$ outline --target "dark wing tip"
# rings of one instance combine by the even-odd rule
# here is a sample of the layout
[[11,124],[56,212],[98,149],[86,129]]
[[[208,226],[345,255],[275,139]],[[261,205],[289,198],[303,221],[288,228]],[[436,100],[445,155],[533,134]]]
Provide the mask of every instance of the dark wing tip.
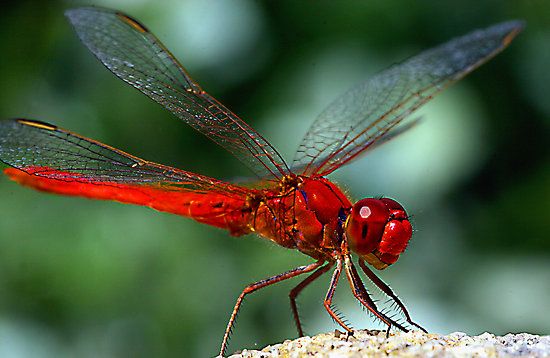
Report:
[[[46,122],[36,120],[21,118],[12,118],[10,119],[6,119],[0,120],[0,127],[7,128],[14,128],[19,125],[20,126],[25,126],[37,128],[47,130],[54,131],[58,129],[58,127],[54,125],[50,124]],[[6,137],[4,132],[0,130],[0,139],[4,138]]]
[[15,121],[20,124],[37,128],[54,131],[58,129],[58,127],[54,125],[42,121],[19,118],[16,118]]
[[139,32],[144,33],[148,33],[149,31],[147,27],[140,22],[134,18],[124,13],[117,11],[116,14],[119,19],[129,25],[135,29]]
[[83,7],[65,10],[65,15],[73,25],[80,23],[84,19],[91,19],[100,14],[116,15],[119,19],[139,32],[143,33],[147,33],[150,31],[143,24],[134,18],[120,11],[99,7]]

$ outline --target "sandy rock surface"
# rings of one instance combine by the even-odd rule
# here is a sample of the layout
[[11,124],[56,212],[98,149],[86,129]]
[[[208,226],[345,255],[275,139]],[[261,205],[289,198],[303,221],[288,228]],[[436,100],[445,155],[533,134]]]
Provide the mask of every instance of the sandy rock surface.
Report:
[[414,357],[550,357],[550,336],[540,336],[524,333],[499,336],[487,333],[476,336],[469,336],[464,333],[458,332],[447,335],[431,334],[426,334],[416,331],[407,333],[397,332],[393,333],[387,339],[385,332],[373,331],[356,331],[353,337],[346,338],[345,334],[321,334],[311,337],[304,337],[294,340],[288,340],[282,343],[268,346],[260,351],[252,350],[244,350],[239,354],[230,355],[231,358],[252,357],[268,358],[273,357],[327,357],[331,358],[342,357],[384,357],[391,356]]

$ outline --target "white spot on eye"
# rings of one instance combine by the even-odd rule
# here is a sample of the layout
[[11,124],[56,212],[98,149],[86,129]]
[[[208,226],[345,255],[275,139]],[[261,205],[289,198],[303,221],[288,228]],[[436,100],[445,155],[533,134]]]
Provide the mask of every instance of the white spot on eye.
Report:
[[372,213],[371,209],[367,206],[363,206],[359,211],[359,215],[364,219],[368,218],[371,214]]

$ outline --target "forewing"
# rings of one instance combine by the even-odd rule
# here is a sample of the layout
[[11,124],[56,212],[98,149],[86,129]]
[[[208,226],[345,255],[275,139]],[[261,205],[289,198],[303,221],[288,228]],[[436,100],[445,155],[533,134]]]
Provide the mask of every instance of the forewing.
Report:
[[190,77],[181,65],[159,40],[139,22],[122,13],[100,8],[78,8],[66,11],[66,15],[75,29],[80,39],[97,58],[113,73],[170,111],[179,118],[230,152],[252,169],[259,177],[273,177],[280,178],[290,172],[284,161],[274,148],[258,133],[228,109],[204,91]]
[[378,74],[366,82],[352,88],[332,102],[317,118],[307,133],[300,146],[292,166],[294,171],[307,175],[326,175],[348,162],[367,149],[375,147],[377,143],[387,141],[408,128],[403,121],[409,114],[428,101],[437,93],[473,70],[504,49],[523,28],[523,23],[519,21],[510,21],[472,32],[415,56]]
[[[20,119],[0,121],[0,161],[7,164],[32,176],[49,179],[53,187],[62,189],[63,183],[80,183],[89,185],[89,188],[107,186],[127,185],[125,188],[152,188],[158,191],[171,192],[216,193],[235,198],[245,198],[249,189],[193,173],[143,160],[98,142],[42,122]],[[38,189],[72,195],[83,195],[82,193],[74,194],[51,190],[46,187],[39,187]]]

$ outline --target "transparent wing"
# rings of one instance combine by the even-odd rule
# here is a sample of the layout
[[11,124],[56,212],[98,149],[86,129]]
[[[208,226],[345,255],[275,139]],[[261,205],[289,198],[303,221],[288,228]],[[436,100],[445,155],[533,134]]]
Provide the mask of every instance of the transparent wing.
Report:
[[259,177],[273,177],[280,178],[289,173],[288,167],[274,148],[258,133],[215,99],[201,89],[199,85],[193,81],[181,65],[157,38],[136,20],[122,13],[100,8],[79,8],[66,11],[66,15],[72,24],[80,39],[97,58],[114,74],[160,104],[186,123],[229,151],[253,170]]
[[366,82],[352,88],[332,102],[317,118],[302,141],[292,166],[293,171],[307,175],[325,176],[348,162],[367,149],[377,147],[373,144],[387,141],[407,129],[402,122],[409,114],[428,101],[437,93],[487,61],[506,47],[523,28],[523,23],[519,21],[510,21],[473,32],[421,53],[400,64],[388,68]]
[[[80,183],[98,187],[123,184],[133,188],[153,188],[158,191],[168,192],[219,193],[228,197],[245,198],[251,191],[249,189],[197,174],[143,160],[98,142],[42,122],[22,119],[0,121],[0,161],[33,176],[49,179],[53,189],[64,183]],[[59,190],[50,190],[46,187],[40,187],[41,190],[60,192]]]

